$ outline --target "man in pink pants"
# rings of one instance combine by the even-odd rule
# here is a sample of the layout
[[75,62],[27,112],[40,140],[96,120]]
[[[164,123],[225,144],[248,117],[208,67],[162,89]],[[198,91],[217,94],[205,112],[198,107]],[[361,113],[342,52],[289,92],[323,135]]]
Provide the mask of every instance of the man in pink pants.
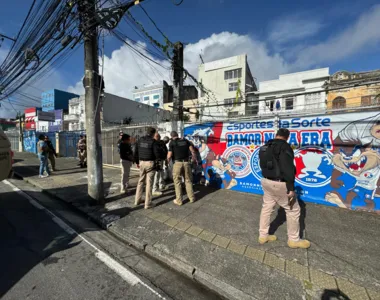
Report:
[[277,204],[285,209],[287,221],[288,239],[288,246],[291,248],[310,248],[310,242],[306,240],[301,240],[299,236],[300,234],[300,226],[299,222],[300,214],[300,207],[294,191],[295,172],[294,159],[294,153],[287,141],[290,134],[289,130],[282,128],[277,131],[275,139],[268,141],[266,145],[262,146],[259,153],[260,159],[260,166],[262,170],[263,178],[261,182],[264,191],[263,204],[260,218],[259,243],[262,244],[269,242],[276,241],[277,237],[274,235],[269,235],[270,219],[276,205]]

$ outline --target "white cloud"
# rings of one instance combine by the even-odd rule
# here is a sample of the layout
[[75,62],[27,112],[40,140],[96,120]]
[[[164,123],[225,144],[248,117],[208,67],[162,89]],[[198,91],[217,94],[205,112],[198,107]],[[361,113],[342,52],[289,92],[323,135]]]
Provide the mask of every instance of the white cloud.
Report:
[[341,32],[331,37],[325,41],[305,48],[297,53],[294,53],[296,67],[307,67],[323,63],[324,64],[333,63],[341,60],[361,52],[366,52],[372,48],[370,47],[378,47],[380,42],[380,5],[375,5],[367,12],[361,15],[355,23]]
[[[169,81],[169,71],[153,62],[141,57],[130,49],[128,46],[124,45],[118,49],[113,51],[110,57],[105,56],[104,61],[104,80],[106,92],[131,99],[132,97],[132,91],[135,86],[140,86],[155,83],[164,80]],[[159,60],[154,58],[144,50],[146,46],[145,44],[140,44],[142,47],[141,52],[152,60],[165,67],[169,67],[170,65],[168,61]],[[82,80],[80,80],[73,86],[69,86],[68,91],[76,93],[83,94],[84,90]],[[98,60],[102,61],[101,56]]]
[[313,36],[319,32],[323,26],[322,22],[319,19],[304,15],[297,14],[295,15],[287,16],[274,21],[271,27],[269,34],[268,40],[273,43],[279,45],[291,42],[302,40],[309,37]]

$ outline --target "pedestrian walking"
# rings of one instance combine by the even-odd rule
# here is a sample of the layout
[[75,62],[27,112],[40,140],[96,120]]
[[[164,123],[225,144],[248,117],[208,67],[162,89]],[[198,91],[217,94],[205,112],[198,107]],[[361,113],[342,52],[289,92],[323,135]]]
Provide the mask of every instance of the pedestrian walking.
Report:
[[187,140],[183,138],[179,138],[177,132],[173,131],[171,134],[172,140],[169,145],[168,160],[169,161],[172,159],[174,163],[173,168],[173,178],[175,189],[176,194],[176,198],[173,202],[177,205],[182,205],[182,176],[184,176],[185,183],[187,195],[191,203],[195,202],[195,199],[193,189],[193,181],[192,174],[191,163],[189,159],[191,153],[193,162],[196,160],[195,151],[191,143]]
[[134,158],[135,162],[140,170],[140,175],[136,190],[135,205],[139,205],[143,202],[141,201],[144,184],[146,184],[145,209],[148,209],[154,207],[152,203],[152,191],[155,172],[155,161],[160,158],[160,157],[156,141],[153,138],[156,132],[156,128],[148,127],[147,130],[147,135],[139,139],[135,149]]
[[[38,143],[37,144],[38,157],[40,161],[39,176],[39,178],[45,178],[49,176],[50,176],[50,171],[48,165],[48,157],[49,149],[45,141],[45,136],[40,134]],[[46,175],[44,174],[46,171]]]
[[261,182],[264,193],[263,202],[260,219],[259,242],[261,244],[278,240],[275,235],[269,235],[270,221],[271,215],[277,203],[285,210],[287,219],[288,245],[291,248],[310,248],[310,241],[300,239],[300,225],[299,221],[300,215],[300,207],[296,197],[294,186],[296,170],[294,164],[294,153],[287,141],[289,137],[290,133],[288,129],[280,128],[274,139],[268,141],[265,145],[261,147],[259,152],[260,166],[262,170],[263,178]]
[[122,173],[121,174],[121,193],[125,193],[128,191],[129,183],[130,170],[132,166],[134,157],[130,143],[130,136],[127,134],[123,134],[121,138],[120,146],[119,148],[120,152],[121,166]]
[[57,154],[55,149],[53,145],[48,136],[45,136],[45,141],[47,145],[49,150],[48,154],[48,158],[49,160],[53,171],[57,171],[56,168],[56,163],[55,159],[57,156]]
[[156,132],[154,136],[160,157],[156,161],[156,171],[154,179],[153,190],[153,196],[160,196],[162,195],[162,191],[165,190],[164,172],[164,168],[167,163],[166,157],[167,159],[168,150],[164,141],[162,140],[161,139],[160,134]]
[[87,153],[86,140],[86,136],[81,135],[77,145],[79,161],[79,165],[83,168],[87,166]]
[[[169,162],[168,164],[167,158],[165,158],[164,169],[164,181],[166,182],[170,180],[171,180],[171,168]],[[162,139],[165,144],[168,153],[169,147],[170,138],[166,136]]]

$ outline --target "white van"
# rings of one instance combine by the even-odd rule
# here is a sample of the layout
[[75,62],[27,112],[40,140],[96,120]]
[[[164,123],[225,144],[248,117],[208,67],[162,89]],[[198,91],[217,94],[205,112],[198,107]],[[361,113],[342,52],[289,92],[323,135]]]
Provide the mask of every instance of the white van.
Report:
[[5,179],[9,178],[12,174],[12,169],[13,153],[11,150],[11,144],[8,138],[5,134],[1,128],[0,129],[0,181],[2,181]]

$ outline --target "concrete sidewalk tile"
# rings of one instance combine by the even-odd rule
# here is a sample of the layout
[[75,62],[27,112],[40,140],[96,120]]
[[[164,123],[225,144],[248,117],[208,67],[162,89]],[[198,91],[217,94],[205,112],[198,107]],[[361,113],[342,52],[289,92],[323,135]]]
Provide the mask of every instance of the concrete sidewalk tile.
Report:
[[337,278],[337,280],[339,291],[346,295],[349,299],[354,300],[369,300],[369,298],[366,292],[365,288],[364,288],[353,283],[345,279],[339,278]]
[[248,246],[244,254],[245,256],[254,260],[256,260],[262,263],[264,259],[265,253],[264,251],[253,248],[249,246]]
[[304,281],[305,280],[310,281],[309,274],[309,269],[305,266],[293,261],[286,261],[286,273],[291,276],[299,279]]
[[198,236],[203,230],[203,229],[197,226],[193,225],[191,227],[186,230],[186,234],[187,233],[194,236]]
[[171,218],[167,215],[163,214],[160,215],[160,216],[156,218],[156,220],[162,223],[164,223]]
[[367,291],[371,300],[380,300],[380,292],[372,290],[370,290],[368,289]]
[[161,216],[162,216],[162,214],[156,211],[152,211],[154,212],[150,214],[149,217],[155,220]]
[[206,230],[203,230],[199,235],[198,237],[208,242],[210,242],[215,238],[216,234],[213,233]]
[[171,227],[175,227],[179,222],[179,220],[174,218],[172,218],[168,219],[165,223],[167,225]]
[[185,231],[192,226],[191,225],[190,223],[183,222],[178,223],[175,227],[177,229],[183,231]]
[[230,245],[229,243],[228,249],[238,254],[243,255],[245,251],[247,246],[245,245],[243,245],[231,240]]
[[321,288],[333,290],[335,290],[337,289],[337,285],[334,277],[318,270],[312,269],[310,269],[310,272],[311,282]]
[[155,212],[151,209],[146,209],[148,210],[143,209],[145,210],[141,210],[141,214],[142,214],[144,215],[149,217]]
[[266,252],[266,254],[264,260],[264,264],[265,264],[276,269],[283,271],[285,271],[285,260],[274,255],[270,253]]
[[230,239],[223,237],[219,235],[217,235],[212,241],[212,243],[218,246],[225,248],[227,248],[228,244],[230,243]]

